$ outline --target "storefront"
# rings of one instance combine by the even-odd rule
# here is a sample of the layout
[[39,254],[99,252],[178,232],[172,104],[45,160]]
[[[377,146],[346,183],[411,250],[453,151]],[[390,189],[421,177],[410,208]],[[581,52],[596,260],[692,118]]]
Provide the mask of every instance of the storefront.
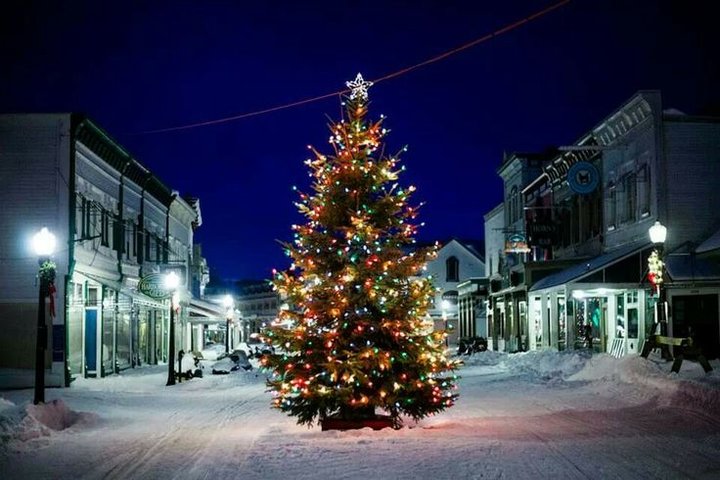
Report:
[[93,274],[76,271],[69,283],[67,303],[67,359],[70,376],[101,377],[143,364],[153,364],[167,360],[168,317],[169,307],[165,302],[156,300],[137,292],[119,282]]
[[643,280],[650,244],[644,243],[627,246],[594,258],[583,261],[572,267],[542,279],[532,286],[528,295],[530,338],[530,349],[552,348],[557,350],[587,348],[597,352],[607,352],[617,356],[640,352],[642,341],[652,329],[655,321],[654,313],[657,300]]

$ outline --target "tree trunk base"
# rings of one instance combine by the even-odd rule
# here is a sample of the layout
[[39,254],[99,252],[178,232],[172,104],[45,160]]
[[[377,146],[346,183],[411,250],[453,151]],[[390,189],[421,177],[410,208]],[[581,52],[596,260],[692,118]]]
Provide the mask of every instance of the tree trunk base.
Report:
[[360,429],[368,427],[374,430],[380,430],[386,428],[394,428],[393,422],[390,416],[376,415],[368,418],[345,418],[329,417],[321,420],[321,427],[322,431],[331,430],[347,430]]

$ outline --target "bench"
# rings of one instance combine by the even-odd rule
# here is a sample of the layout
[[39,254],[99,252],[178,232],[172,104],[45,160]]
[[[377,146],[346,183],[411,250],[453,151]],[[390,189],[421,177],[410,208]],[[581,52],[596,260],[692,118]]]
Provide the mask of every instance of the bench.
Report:
[[696,359],[701,365],[706,373],[713,370],[709,363],[702,353],[702,349],[694,344],[692,338],[688,337],[670,337],[659,335],[651,335],[643,346],[641,354],[642,358],[647,358],[651,351],[660,347],[663,358],[672,358],[668,347],[673,346],[674,359],[671,371],[677,373],[679,372],[683,361],[686,356]]

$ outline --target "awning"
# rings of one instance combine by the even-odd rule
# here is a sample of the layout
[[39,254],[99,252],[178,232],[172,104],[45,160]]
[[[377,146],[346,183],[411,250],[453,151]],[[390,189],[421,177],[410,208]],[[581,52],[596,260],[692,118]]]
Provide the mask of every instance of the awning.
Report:
[[628,245],[596,257],[585,260],[576,265],[544,278],[535,283],[529,290],[534,291],[542,290],[580,280],[642,251],[653,245],[649,242],[643,242]]
[[189,321],[196,323],[225,323],[227,319],[225,310],[221,307],[212,303],[193,298],[190,301],[188,308],[190,315]]
[[133,299],[133,302],[159,309],[166,308],[166,306],[163,302],[143,294],[124,285],[119,281],[103,277],[76,269],[76,273],[77,273],[91,280],[114,290]]
[[720,266],[718,263],[689,254],[682,254],[678,255],[670,254],[665,259],[665,266],[672,282],[718,281],[720,281]]
[[696,249],[696,253],[703,253],[712,251],[720,249],[720,229],[700,244]]
[[510,294],[518,292],[525,292],[526,290],[526,286],[522,285],[518,286],[508,287],[499,291],[491,293],[490,296],[492,297],[503,296],[507,294]]

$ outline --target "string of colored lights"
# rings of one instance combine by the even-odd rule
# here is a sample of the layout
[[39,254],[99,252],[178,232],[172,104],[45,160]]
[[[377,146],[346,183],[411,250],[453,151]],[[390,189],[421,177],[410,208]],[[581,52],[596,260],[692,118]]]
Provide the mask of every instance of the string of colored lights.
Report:
[[402,415],[417,419],[438,413],[454,405],[458,393],[456,369],[461,364],[447,355],[445,349],[446,332],[434,329],[429,312],[435,292],[431,278],[419,274],[429,260],[436,258],[438,246],[414,249],[417,221],[418,207],[408,203],[416,187],[401,188],[397,178],[402,171],[400,155],[384,155],[383,140],[388,131],[383,125],[384,117],[374,122],[367,117],[367,88],[372,85],[359,74],[354,81],[346,83],[352,92],[343,103],[346,111],[341,121],[330,123],[332,154],[326,155],[309,146],[314,157],[306,160],[314,193],[298,192],[300,199],[295,205],[308,221],[301,225],[293,225],[294,241],[284,246],[293,263],[289,270],[273,273],[273,287],[287,305],[263,334],[264,339],[278,348],[278,354],[263,356],[262,365],[273,373],[266,383],[273,394],[273,406],[308,425],[331,416],[342,418],[372,418],[376,412],[387,412],[396,428],[402,423]]
[[[409,66],[371,81],[376,84],[382,81],[397,77],[422,67],[432,64],[504,34],[543,16],[570,3],[573,0],[562,0],[531,15],[511,23],[493,32],[419,63]],[[347,93],[348,88],[330,93],[290,103],[255,111],[217,119],[172,127],[136,132],[135,135],[162,133],[189,129],[220,124],[291,108],[315,102]]]

